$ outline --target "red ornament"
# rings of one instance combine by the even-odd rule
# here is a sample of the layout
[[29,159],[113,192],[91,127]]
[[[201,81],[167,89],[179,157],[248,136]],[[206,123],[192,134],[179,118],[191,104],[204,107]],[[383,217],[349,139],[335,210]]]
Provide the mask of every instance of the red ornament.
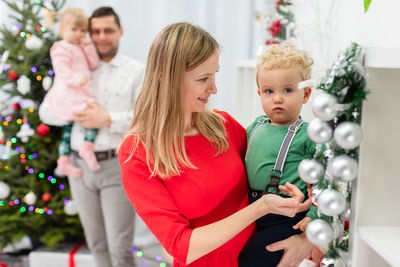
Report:
[[20,110],[21,108],[20,104],[16,102],[14,103],[12,103],[12,108],[15,110]]
[[52,196],[51,195],[50,193],[44,193],[42,196],[42,200],[46,202],[49,202],[50,201]]
[[50,131],[50,130],[49,126],[48,126],[44,124],[41,124],[37,126],[36,131],[39,136],[44,137],[48,135]]
[[13,80],[17,80],[19,77],[17,73],[15,71],[11,70],[10,70],[8,74],[9,79]]
[[277,20],[272,23],[272,24],[269,28],[270,31],[273,38],[274,37],[281,32],[281,22],[278,20]]

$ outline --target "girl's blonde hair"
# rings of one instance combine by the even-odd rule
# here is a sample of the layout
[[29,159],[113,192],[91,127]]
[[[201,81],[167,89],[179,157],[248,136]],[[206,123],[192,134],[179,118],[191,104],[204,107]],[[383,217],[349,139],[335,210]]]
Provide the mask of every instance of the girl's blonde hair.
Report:
[[258,74],[261,69],[269,70],[273,69],[282,68],[287,68],[298,67],[300,71],[303,80],[307,80],[311,78],[311,67],[313,64],[313,59],[309,57],[306,51],[300,50],[293,45],[287,42],[280,44],[274,44],[268,46],[265,53],[261,55],[256,71],[256,80],[258,86]]
[[63,25],[71,23],[75,26],[77,27],[88,28],[88,22],[89,24],[88,18],[84,11],[82,9],[76,8],[68,8],[61,13],[60,18],[60,25]]
[[[181,167],[197,168],[190,161],[185,150],[184,139],[184,100],[183,82],[185,72],[194,69],[219,50],[219,45],[211,35],[200,27],[187,23],[175,23],[164,28],[157,36],[151,46],[148,57],[145,76],[142,89],[135,104],[134,116],[127,133],[122,141],[129,135],[136,135],[136,144],[133,145],[129,159],[137,148],[139,141],[143,144],[146,150],[147,164],[151,172],[151,176],[157,175],[164,178],[180,174]],[[223,124],[223,117],[206,109],[204,112],[196,112],[192,114],[193,126],[197,128],[202,135],[215,145],[217,155],[228,149],[228,145],[225,128]]]

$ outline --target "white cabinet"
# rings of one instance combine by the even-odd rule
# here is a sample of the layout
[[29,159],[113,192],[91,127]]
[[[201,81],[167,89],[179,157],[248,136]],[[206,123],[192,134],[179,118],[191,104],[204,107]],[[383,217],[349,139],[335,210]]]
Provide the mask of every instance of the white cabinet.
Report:
[[370,92],[363,104],[362,117],[362,126],[364,134],[363,140],[360,146],[359,169],[358,179],[353,183],[352,198],[352,215],[350,233],[350,265],[354,267],[373,267],[400,266],[400,47],[396,48],[370,48],[366,50],[365,64],[369,78],[368,88]]

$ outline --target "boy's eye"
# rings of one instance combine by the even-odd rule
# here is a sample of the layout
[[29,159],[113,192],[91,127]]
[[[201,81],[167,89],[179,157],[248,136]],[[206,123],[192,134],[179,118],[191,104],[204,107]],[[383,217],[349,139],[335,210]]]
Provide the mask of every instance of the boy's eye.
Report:
[[284,93],[291,93],[293,90],[290,88],[285,88],[284,91]]
[[273,90],[271,89],[268,89],[264,90],[264,93],[268,94],[272,94],[273,92]]

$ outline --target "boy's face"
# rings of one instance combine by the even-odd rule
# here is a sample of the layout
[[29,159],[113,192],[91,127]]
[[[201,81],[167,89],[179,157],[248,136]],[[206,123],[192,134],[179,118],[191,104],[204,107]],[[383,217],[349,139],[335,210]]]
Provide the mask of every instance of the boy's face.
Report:
[[258,92],[260,96],[264,112],[270,119],[272,125],[281,126],[287,126],[292,124],[298,120],[302,105],[308,101],[311,93],[311,88],[298,89],[298,83],[302,81],[300,69],[296,67],[294,68],[281,68],[268,70],[260,68],[258,75],[258,82],[259,88]]

